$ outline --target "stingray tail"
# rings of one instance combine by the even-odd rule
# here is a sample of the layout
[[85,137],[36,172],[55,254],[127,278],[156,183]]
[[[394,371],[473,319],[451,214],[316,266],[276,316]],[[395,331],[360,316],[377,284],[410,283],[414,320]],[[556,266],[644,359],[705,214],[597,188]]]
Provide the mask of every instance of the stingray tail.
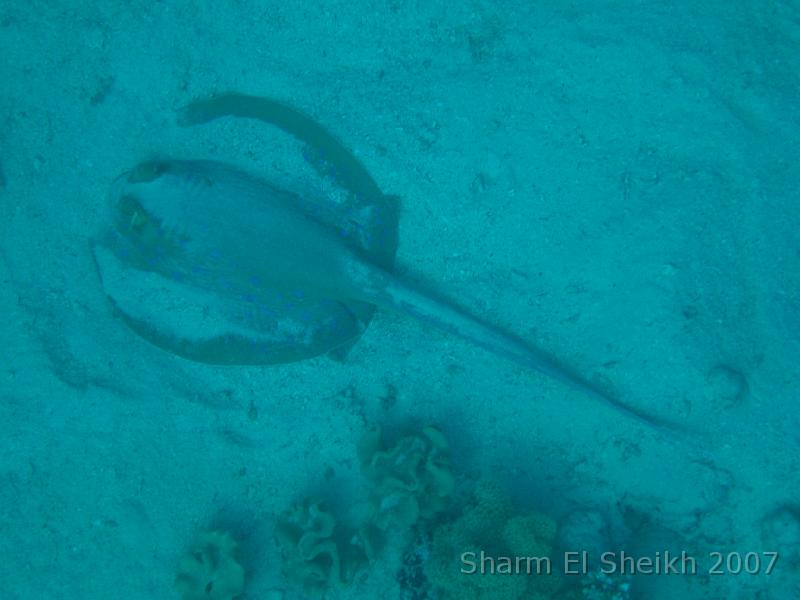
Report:
[[588,395],[641,424],[662,432],[665,428],[673,430],[680,429],[680,425],[649,414],[616,398],[611,392],[588,380],[571,368],[542,350],[531,345],[512,333],[503,330],[476,317],[447,301],[415,289],[384,272],[379,274],[371,273],[371,285],[365,287],[370,290],[370,301],[383,307],[411,315],[448,333],[461,337],[493,353],[552,378],[571,388]]

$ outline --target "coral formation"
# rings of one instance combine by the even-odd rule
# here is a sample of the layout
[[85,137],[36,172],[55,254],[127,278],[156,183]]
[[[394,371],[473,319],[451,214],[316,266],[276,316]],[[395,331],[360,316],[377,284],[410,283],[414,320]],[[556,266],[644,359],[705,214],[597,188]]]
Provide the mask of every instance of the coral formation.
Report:
[[339,584],[349,582],[375,558],[389,536],[407,537],[413,526],[422,519],[429,519],[445,509],[455,486],[446,439],[435,427],[427,427],[419,433],[405,436],[391,446],[383,445],[379,430],[370,431],[361,441],[358,451],[362,472],[370,484],[368,507],[362,520],[352,528],[345,527],[317,501],[308,499],[295,505],[279,517],[275,530],[275,536],[284,557],[284,572],[287,578],[301,585],[308,594],[320,595]]
[[181,560],[174,585],[184,600],[233,600],[241,596],[244,590],[245,574],[244,569],[237,559],[237,543],[228,532],[216,530],[202,532],[190,550]]
[[[522,598],[540,600],[553,597],[561,586],[562,579],[549,561],[553,548],[556,526],[553,520],[542,514],[516,514],[509,501],[497,485],[484,481],[479,484],[471,501],[454,521],[440,526],[433,533],[431,556],[425,568],[426,574],[431,583],[440,590],[444,599],[463,600],[516,600]],[[477,563],[474,570],[464,557],[464,552],[473,553],[468,559],[480,564],[480,552],[495,559],[496,570],[483,568]],[[532,561],[513,564],[504,562],[503,557],[532,557]]]
[[[435,598],[439,600],[546,600],[556,598],[564,580],[551,561],[557,524],[545,514],[515,512],[506,494],[495,483],[480,482],[470,500],[455,516],[448,509],[455,487],[455,478],[449,456],[449,444],[438,429],[426,426],[421,432],[402,437],[394,443],[385,444],[378,429],[365,435],[358,448],[361,469],[370,486],[367,516],[353,529],[344,526],[317,501],[309,500],[296,504],[278,519],[275,534],[284,558],[284,571],[287,578],[301,584],[307,594],[321,596],[340,584],[348,583],[375,558],[384,540],[404,538],[411,542],[408,550],[396,558],[402,561],[397,577],[402,598],[416,600]],[[466,572],[463,555],[473,551],[491,556],[498,564],[497,570]],[[520,556],[527,571],[507,570],[506,561]]]
[[287,578],[299,583],[307,593],[320,596],[330,587],[351,581],[360,570],[367,564],[371,548],[358,531],[348,535],[338,526],[336,518],[329,512],[323,508],[319,501],[309,499],[293,506],[279,518],[275,530],[275,536],[284,558],[284,572]]
[[455,481],[449,456],[449,445],[440,431],[434,427],[424,427],[421,433],[400,438],[393,446],[383,445],[380,430],[373,430],[364,437],[359,446],[359,456],[362,472],[371,483],[372,523],[380,529],[385,529],[391,526],[410,527],[420,519],[429,519],[446,508],[455,486]]
[[629,600],[631,597],[631,575],[615,573],[611,574],[598,570],[586,575],[582,580],[581,586],[576,597],[579,600]]
[[430,536],[428,532],[418,529],[413,537],[411,542],[403,553],[401,566],[396,574],[396,580],[399,587],[399,600],[428,600],[438,597],[432,589],[432,586],[425,574],[425,566],[430,557]]

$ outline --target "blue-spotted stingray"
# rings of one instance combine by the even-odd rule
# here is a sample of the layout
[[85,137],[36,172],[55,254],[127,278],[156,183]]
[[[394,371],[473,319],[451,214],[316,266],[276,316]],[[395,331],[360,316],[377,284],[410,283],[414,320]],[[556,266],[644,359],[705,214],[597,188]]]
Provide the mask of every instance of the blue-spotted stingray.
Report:
[[191,360],[217,364],[270,364],[291,362],[328,353],[342,359],[363,333],[377,307],[407,314],[587,394],[638,421],[661,429],[663,421],[621,401],[547,353],[438,296],[392,274],[398,237],[397,199],[384,194],[360,162],[333,136],[302,112],[275,100],[233,93],[194,102],[180,111],[179,123],[189,127],[227,116],[260,120],[272,124],[306,144],[344,192],[345,202],[285,189],[224,163],[212,161],[159,160],[142,163],[116,179],[109,194],[109,228],[92,246],[102,284],[118,315],[139,335],[163,349]]

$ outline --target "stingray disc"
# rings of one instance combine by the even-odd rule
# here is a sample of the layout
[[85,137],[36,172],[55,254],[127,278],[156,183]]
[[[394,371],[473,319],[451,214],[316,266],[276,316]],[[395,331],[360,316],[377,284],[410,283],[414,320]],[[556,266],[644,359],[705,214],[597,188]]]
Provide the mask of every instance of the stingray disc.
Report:
[[[296,111],[270,101],[250,98],[251,105],[262,108],[264,115],[244,115],[268,121],[312,145],[334,171],[345,174],[339,183],[353,201],[349,207],[318,199],[301,198],[218,162],[163,161],[143,164],[119,177],[110,191],[110,226],[92,247],[101,282],[118,315],[139,335],[161,348],[192,360],[217,364],[261,364],[290,362],[330,352],[344,352],[365,331],[375,307],[316,286],[311,291],[284,274],[293,272],[278,264],[281,277],[272,278],[270,256],[261,241],[285,235],[287,240],[273,242],[291,245],[299,221],[312,223],[298,236],[303,247],[314,248],[315,240],[332,238],[386,269],[392,268],[397,242],[396,201],[381,194],[364,170],[349,178],[358,161],[330,136],[318,144],[320,127]],[[321,280],[325,278],[325,261],[311,258],[296,272]],[[220,108],[209,100],[200,106]]]

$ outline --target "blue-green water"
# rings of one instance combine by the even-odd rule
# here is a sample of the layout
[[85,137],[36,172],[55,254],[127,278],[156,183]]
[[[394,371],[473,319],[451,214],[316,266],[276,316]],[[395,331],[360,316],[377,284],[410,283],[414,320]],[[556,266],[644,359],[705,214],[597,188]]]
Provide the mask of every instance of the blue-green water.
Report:
[[[797,471],[800,332],[800,226],[795,159],[800,153],[800,6],[795,2],[674,3],[632,2],[415,4],[397,3],[179,3],[0,5],[0,346],[0,578],[3,598],[297,598],[502,599],[506,598],[800,598],[800,510]],[[227,119],[188,129],[175,124],[176,111],[190,101],[231,90],[277,98],[311,115],[353,152],[385,194],[398,196],[402,207],[396,271],[563,359],[590,380],[610,382],[627,404],[681,425],[689,432],[675,437],[639,424],[576,391],[402,315],[380,310],[343,362],[323,357],[277,366],[217,366],[192,362],[142,340],[113,312],[89,246],[109,227],[108,193],[116,176],[147,159],[213,159],[270,178],[300,194],[342,194],[330,179],[320,179],[313,150],[259,122]],[[552,572],[526,576],[524,559],[502,573],[503,557],[550,560]],[[192,328],[180,301],[158,308],[164,321]]]

